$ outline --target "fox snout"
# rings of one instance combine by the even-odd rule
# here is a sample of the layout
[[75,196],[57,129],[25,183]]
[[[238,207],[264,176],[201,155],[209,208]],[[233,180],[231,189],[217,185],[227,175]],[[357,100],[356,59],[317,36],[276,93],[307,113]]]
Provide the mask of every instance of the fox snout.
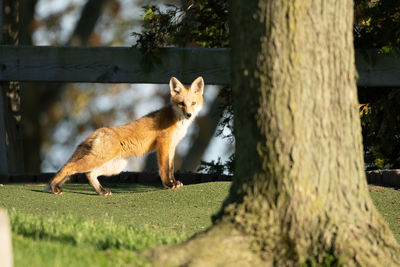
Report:
[[185,111],[183,111],[185,118],[188,119],[192,116],[192,113],[188,113]]

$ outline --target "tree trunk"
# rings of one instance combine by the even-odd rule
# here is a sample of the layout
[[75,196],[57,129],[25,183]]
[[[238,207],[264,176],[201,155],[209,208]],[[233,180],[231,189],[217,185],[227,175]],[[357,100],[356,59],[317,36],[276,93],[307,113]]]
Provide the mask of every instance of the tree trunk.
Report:
[[66,45],[78,46],[87,45],[91,35],[94,29],[99,18],[107,4],[111,2],[110,0],[88,0],[84,7],[80,18],[78,22],[72,35]]
[[160,248],[150,253],[156,264],[191,265],[228,265],[257,266],[261,262],[262,266],[334,265],[361,266],[396,266],[400,264],[400,249],[387,225],[375,208],[369,196],[364,171],[360,124],[357,99],[352,30],[353,1],[292,1],[248,1],[232,0],[230,4],[231,10],[231,36],[236,148],[236,163],[235,176],[228,200],[224,204],[211,229],[184,244],[171,248]]
[[[0,173],[8,173],[23,172],[24,168],[21,123],[20,94],[20,87],[18,82],[12,81],[7,82],[0,82],[0,155]],[[18,45],[19,39],[19,0],[4,0],[0,2],[0,13],[2,13],[0,24],[1,33],[0,40],[0,44],[5,44]]]
[[[64,88],[64,83],[23,83],[23,115],[25,156],[25,170],[28,172],[39,172],[41,163],[41,146],[44,141],[44,133],[49,130],[47,125],[41,125],[39,119],[43,114],[47,114],[49,118],[49,125],[54,124],[56,119],[53,111],[59,102],[59,98]],[[84,45],[88,45],[89,40],[99,18],[104,10],[111,0],[87,0],[73,33],[65,45],[71,45],[75,46]],[[32,45],[32,41],[34,12],[37,0],[21,0],[23,5],[21,11],[23,24],[22,25],[22,33],[21,44],[26,45]]]

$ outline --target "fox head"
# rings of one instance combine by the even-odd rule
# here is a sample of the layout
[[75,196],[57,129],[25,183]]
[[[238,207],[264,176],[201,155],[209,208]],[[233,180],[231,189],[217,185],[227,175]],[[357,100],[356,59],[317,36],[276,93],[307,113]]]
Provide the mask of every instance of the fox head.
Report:
[[204,81],[202,77],[195,79],[189,88],[184,87],[180,81],[176,78],[172,77],[169,84],[171,93],[171,101],[176,112],[181,116],[186,119],[191,119],[195,118],[201,109],[203,104],[203,97]]

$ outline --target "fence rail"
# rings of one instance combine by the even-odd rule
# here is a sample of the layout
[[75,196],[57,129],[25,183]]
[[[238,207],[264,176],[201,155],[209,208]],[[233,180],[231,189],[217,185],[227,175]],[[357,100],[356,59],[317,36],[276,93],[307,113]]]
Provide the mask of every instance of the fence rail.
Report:
[[[0,45],[0,81],[7,81],[11,80],[37,82],[80,82],[103,83],[167,83],[171,76],[176,76],[185,83],[190,83],[197,75],[202,75],[208,84],[230,84],[230,50],[223,48],[212,49],[198,48],[163,48],[148,56],[143,55],[137,48],[123,47],[65,47],[43,46],[22,46]],[[356,50],[355,55],[356,65],[359,75],[358,85],[369,87],[389,87],[400,86],[400,53],[392,52],[388,54],[381,54],[374,50]]]
[[211,49],[167,48],[157,50],[153,54],[146,56],[138,48],[122,47],[64,47],[42,46],[18,46],[0,45],[0,81],[7,81],[11,80],[37,82],[79,82],[102,83],[167,83],[172,76],[176,76],[185,83],[189,83],[200,74],[204,77],[208,84],[230,84],[229,49]]
[[380,53],[376,50],[371,50],[355,49],[355,60],[356,66],[359,76],[357,83],[359,86],[372,87],[400,87],[400,53],[396,51],[391,52],[386,54]]

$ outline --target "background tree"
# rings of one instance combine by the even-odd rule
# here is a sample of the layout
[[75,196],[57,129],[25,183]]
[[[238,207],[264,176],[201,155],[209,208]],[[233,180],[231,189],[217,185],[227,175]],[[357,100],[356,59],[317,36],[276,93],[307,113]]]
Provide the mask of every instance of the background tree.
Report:
[[[20,87],[19,82],[12,81],[8,82],[0,82],[0,142],[4,142],[2,146],[7,149],[0,151],[0,172],[9,173],[22,172],[24,167],[23,160],[21,118]],[[17,45],[19,44],[19,21],[20,17],[19,12],[20,0],[5,0],[0,2],[0,44]]]
[[[143,114],[143,110],[154,108],[165,98],[167,102],[170,97],[162,92],[170,92],[166,86],[157,86],[157,88],[124,84],[103,85],[93,84],[24,83],[22,88],[23,122],[25,133],[24,141],[26,154],[26,172],[39,171],[40,167],[44,171],[53,171],[59,168],[66,160],[66,155],[70,154],[75,145],[81,141],[93,129],[106,125],[122,124]],[[56,2],[49,0],[22,0],[21,44],[70,45],[100,46],[132,45],[135,41],[130,32],[138,29],[141,24],[140,15],[140,6],[149,1],[138,0],[132,1],[114,0],[94,1],[88,0]],[[194,170],[199,163],[215,130],[219,117],[206,114],[196,120],[196,124],[201,126],[202,133],[198,134],[200,127],[192,127],[188,137],[177,152],[176,166],[188,170]],[[207,99],[207,105],[205,109],[216,110],[217,102]],[[141,160],[131,161],[131,168],[140,170]],[[178,4],[178,0],[170,0],[165,2],[172,4]],[[191,153],[190,161],[185,155]],[[114,105],[108,105],[111,101]],[[192,10],[198,9],[194,6]]]
[[[24,83],[22,87],[22,111],[23,125],[24,131],[25,171],[30,172],[40,171],[42,155],[41,154],[41,147],[47,140],[47,133],[55,123],[59,120],[63,112],[61,108],[61,97],[65,84],[57,83],[48,83],[42,84]],[[61,45],[62,38],[59,34],[60,19],[66,14],[77,8],[72,4],[68,5],[66,10],[55,14],[51,14],[48,18],[42,21],[36,20],[34,15],[38,1],[36,0],[22,0],[21,11],[21,22],[20,26],[21,32],[21,45],[33,45],[32,37],[36,27],[41,23],[50,31],[54,31],[54,38],[51,42],[55,45]],[[88,0],[82,10],[80,18],[70,37],[64,45],[94,45],[95,43],[91,37],[98,19],[107,5],[116,1],[112,0],[102,0],[100,1]]]
[[233,88],[233,103],[235,114],[236,160],[235,175],[230,194],[212,228],[184,244],[171,248],[159,248],[151,254],[155,261],[163,264],[209,266],[234,264],[238,266],[295,266],[303,265],[396,266],[400,264],[400,249],[388,227],[376,210],[368,194],[364,171],[360,122],[356,86],[352,28],[353,16],[353,1],[283,1],[263,0],[246,2],[233,0],[230,3]]
[[369,98],[364,100],[364,104],[360,104],[360,110],[363,134],[364,152],[366,165],[367,169],[382,169],[389,168],[400,169],[400,108],[398,104],[400,100],[400,88],[374,88],[376,92],[370,92]]
[[[30,84],[22,83],[22,104],[26,171],[38,171],[42,160],[50,161],[46,155],[51,155],[51,160],[56,158],[49,150],[54,141],[52,135],[57,132],[59,122],[65,120],[77,126],[74,135],[79,136],[93,128],[113,123],[117,109],[112,109],[99,116],[97,111],[90,110],[95,120],[88,122],[78,118],[83,112],[79,111],[89,105],[97,95],[88,90],[80,90],[86,86],[69,85],[68,93],[62,89],[67,85],[57,84]],[[132,31],[132,26],[140,23],[122,17],[121,0],[91,1],[82,0],[81,7],[74,1],[66,5],[64,9],[50,14],[46,17],[34,16],[35,10],[47,0],[20,0],[20,44],[32,44],[32,36],[42,36],[44,31],[49,33],[50,44],[61,45],[113,45],[124,44],[127,33]],[[156,6],[147,6],[143,15],[143,32],[137,35],[139,45],[150,50],[160,46],[229,47],[227,17],[227,2],[212,0],[172,0],[151,2],[161,4],[174,4],[168,8],[160,8]],[[400,140],[398,132],[400,121],[395,103],[399,94],[397,88],[360,88],[359,95],[362,104],[361,113],[365,152],[365,160],[368,168],[399,168],[400,156]],[[399,46],[399,18],[398,13],[400,5],[397,1],[389,0],[372,1],[368,0],[356,0],[354,10],[355,15],[354,30],[356,48],[379,48],[383,53]],[[203,131],[200,135],[196,130],[197,142],[191,142],[191,147],[188,151],[193,157],[177,156],[177,165],[187,170],[195,169],[215,131],[220,115],[218,116],[205,116],[198,120],[199,129]],[[223,107],[229,109],[224,111],[223,127],[230,127],[232,117],[230,101],[231,91],[226,87],[222,92]],[[76,25],[69,35],[61,32],[60,25],[65,18],[76,13],[78,17]],[[58,145],[64,148],[73,147],[76,143],[79,138],[68,138],[64,144]],[[217,100],[211,104],[211,110],[217,110]],[[114,92],[120,92],[125,89],[120,84]],[[51,164],[53,168],[59,167],[55,159]],[[137,1],[138,6],[149,1]],[[124,113],[134,116],[127,108]],[[105,90],[96,90],[106,95]],[[65,103],[74,103],[72,107]],[[74,113],[70,115],[71,108]]]
[[355,38],[354,43],[357,48],[374,48],[381,49],[383,53],[391,50],[391,49],[400,47],[400,3],[395,0],[355,0],[355,13],[354,34]]
[[[182,0],[179,6],[174,6],[169,9],[161,9],[155,6],[148,6],[144,8],[144,30],[138,34],[138,44],[146,51],[150,51],[158,47],[174,45],[184,46],[189,45],[211,47],[220,47],[229,46],[228,36],[229,28],[226,23],[227,15],[227,1],[201,0],[202,1]],[[362,104],[360,111],[362,123],[364,151],[366,165],[368,169],[383,168],[400,168],[400,137],[398,129],[400,129],[400,118],[397,105],[399,92],[398,88],[379,88],[366,87],[358,89],[359,99]],[[379,49],[381,53],[387,53],[400,47],[400,2],[393,0],[356,0],[354,7],[355,18],[353,26],[355,48],[363,49]],[[230,87],[221,90],[224,109],[224,117],[219,125],[221,130],[225,127],[230,127],[233,116],[231,105],[232,101]],[[219,164],[204,163],[203,168],[208,166],[215,169]]]
[[[387,168],[400,168],[400,111],[398,105],[400,98],[400,88],[374,88],[360,88],[359,93],[359,98],[361,103],[360,110],[362,125],[365,162],[368,169]],[[380,53],[387,53],[398,50],[400,46],[400,2],[393,0],[381,0],[377,1],[365,0],[355,0],[355,21],[354,25],[355,47],[369,49],[379,49]]]

